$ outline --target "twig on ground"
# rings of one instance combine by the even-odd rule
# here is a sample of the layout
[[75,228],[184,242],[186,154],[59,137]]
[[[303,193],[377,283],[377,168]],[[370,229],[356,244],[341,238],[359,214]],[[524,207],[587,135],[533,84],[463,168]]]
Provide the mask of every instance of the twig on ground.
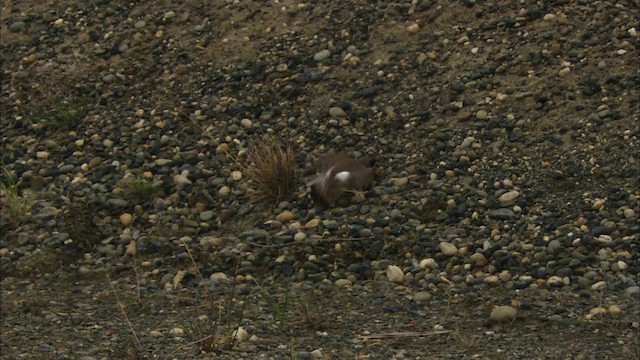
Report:
[[397,332],[374,334],[365,336],[361,336],[365,341],[383,339],[393,338],[412,337],[423,337],[444,334],[450,333],[452,330],[436,330],[438,331],[422,332]]
[[110,287],[122,312],[126,322],[129,328],[135,339],[138,346],[141,351],[145,351],[144,350],[135,330],[132,323],[129,318],[127,314],[124,306],[122,302],[121,302],[108,274],[106,274]]

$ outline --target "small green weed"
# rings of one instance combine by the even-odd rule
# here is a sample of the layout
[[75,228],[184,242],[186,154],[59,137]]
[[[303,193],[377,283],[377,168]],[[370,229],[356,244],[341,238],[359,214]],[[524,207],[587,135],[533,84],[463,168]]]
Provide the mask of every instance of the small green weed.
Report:
[[158,190],[158,186],[150,181],[140,177],[131,177],[124,182],[123,189],[125,195],[132,203],[138,204],[150,200],[157,194]]
[[289,289],[288,282],[285,291],[284,299],[282,304],[255,280],[256,285],[260,288],[260,295],[263,299],[269,306],[272,312],[274,317],[274,321],[277,327],[282,331],[284,331],[285,323],[287,319],[288,313]]
[[319,307],[314,305],[310,304],[310,302],[306,300],[302,302],[301,307],[302,312],[305,322],[310,328],[315,329],[319,329],[324,325],[325,321],[322,312]]
[[9,220],[16,227],[24,223],[29,216],[35,197],[32,192],[26,191],[20,192],[19,186],[15,183],[11,174],[5,167],[1,167],[5,176],[5,180],[0,183],[0,192],[2,200],[2,212]]
[[53,127],[64,130],[74,129],[82,121],[86,114],[85,102],[81,100],[70,101],[57,96],[56,97],[52,97],[45,95],[44,98],[43,103],[38,106],[36,106],[33,115],[35,121],[44,125]]

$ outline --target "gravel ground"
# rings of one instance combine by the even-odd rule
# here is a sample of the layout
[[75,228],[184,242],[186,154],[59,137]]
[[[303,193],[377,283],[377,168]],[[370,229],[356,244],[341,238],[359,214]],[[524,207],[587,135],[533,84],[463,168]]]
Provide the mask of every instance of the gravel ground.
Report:
[[[639,91],[639,5],[637,1],[308,1],[73,2],[3,1],[1,12],[1,141],[4,184],[0,247],[2,328],[0,357],[8,359],[286,358],[305,359],[640,359],[639,214],[640,210]],[[246,173],[246,151],[269,133],[293,144],[299,171],[330,149],[375,157],[383,167],[374,187],[345,207],[324,209],[314,204],[302,181],[280,202],[256,201],[254,184]],[[29,213],[13,218],[9,201],[12,188],[29,206]]]

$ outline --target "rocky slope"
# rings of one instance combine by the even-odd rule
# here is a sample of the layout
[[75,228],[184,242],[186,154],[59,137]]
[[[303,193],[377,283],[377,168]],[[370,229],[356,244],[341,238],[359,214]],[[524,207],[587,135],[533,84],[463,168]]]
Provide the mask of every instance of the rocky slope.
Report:
[[[352,1],[187,1],[2,2],[0,33],[2,41],[1,133],[4,191],[0,261],[2,272],[2,358],[310,358],[529,358],[614,359],[639,357],[639,137],[638,3],[633,1],[424,1],[420,2]],[[313,203],[302,182],[278,204],[256,201],[254,184],[246,175],[246,150],[267,134],[293,144],[299,171],[329,149],[376,157],[383,166],[375,187],[345,207],[323,210]],[[7,196],[12,188],[31,205],[29,213],[13,219]],[[227,341],[238,325],[240,343]]]

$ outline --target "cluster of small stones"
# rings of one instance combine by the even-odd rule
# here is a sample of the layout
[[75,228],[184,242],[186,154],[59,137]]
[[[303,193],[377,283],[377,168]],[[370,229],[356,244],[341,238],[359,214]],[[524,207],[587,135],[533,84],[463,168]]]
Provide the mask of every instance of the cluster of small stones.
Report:
[[[141,258],[143,291],[169,290],[203,281],[214,285],[223,279],[250,280],[259,274],[346,286],[371,279],[388,281],[417,289],[416,302],[425,301],[430,289],[446,283],[459,289],[504,286],[512,289],[569,287],[578,291],[624,291],[639,298],[638,270],[638,148],[637,103],[631,91],[638,78],[623,72],[608,74],[611,64],[630,71],[636,61],[638,35],[627,7],[596,5],[579,14],[510,5],[479,6],[472,1],[463,3],[488,19],[484,26],[467,28],[429,0],[406,6],[398,4],[384,8],[357,8],[358,19],[347,24],[308,5],[271,10],[277,21],[289,24],[284,29],[268,28],[259,40],[232,33],[215,40],[230,53],[244,45],[255,58],[224,64],[207,59],[212,20],[201,14],[180,13],[177,9],[126,17],[122,28],[117,8],[107,19],[112,23],[99,31],[96,21],[70,8],[65,13],[12,21],[8,31],[51,44],[48,48],[33,50],[23,40],[6,40],[3,46],[24,56],[20,63],[3,69],[4,74],[13,71],[11,86],[3,86],[2,97],[11,120],[2,122],[3,161],[17,180],[39,193],[28,224],[0,240],[0,262],[3,266],[41,248],[61,248],[86,239],[72,238],[70,227],[95,227],[103,237],[78,258],[78,271],[83,274],[119,264],[126,256]],[[375,187],[347,207],[323,210],[314,205],[302,184],[267,213],[252,201],[255,190],[241,165],[252,142],[263,133],[279,134],[295,143],[300,169],[325,149],[349,150],[378,157],[384,168]],[[58,68],[71,54],[94,65],[74,91],[97,100],[78,129],[53,135],[30,117],[21,87],[28,77],[18,66]],[[561,36],[576,29],[599,28],[585,44],[563,44]],[[139,178],[155,191],[149,198],[133,201],[127,183]],[[85,205],[94,218],[78,223],[62,215],[76,201]],[[415,40],[407,47],[370,48],[369,42],[408,36]],[[296,23],[319,21],[330,38],[295,30]],[[578,113],[577,121],[554,129],[559,106]],[[67,48],[60,40],[77,32],[86,32],[86,41]],[[184,261],[184,269],[159,270],[168,257]],[[376,29],[367,35],[363,29],[371,21],[385,21],[390,29]],[[516,318],[511,309],[499,309],[492,317],[499,321]],[[199,280],[190,264],[192,255],[207,279]],[[429,22],[405,22],[416,13],[428,14]],[[175,31],[178,25],[186,28],[196,45]],[[532,53],[519,43],[525,40],[543,50]],[[474,54],[471,64],[458,60],[461,52]],[[504,32],[513,36],[501,43],[491,40]],[[616,41],[605,41],[603,33],[612,33]],[[458,78],[442,78],[454,70]]]

